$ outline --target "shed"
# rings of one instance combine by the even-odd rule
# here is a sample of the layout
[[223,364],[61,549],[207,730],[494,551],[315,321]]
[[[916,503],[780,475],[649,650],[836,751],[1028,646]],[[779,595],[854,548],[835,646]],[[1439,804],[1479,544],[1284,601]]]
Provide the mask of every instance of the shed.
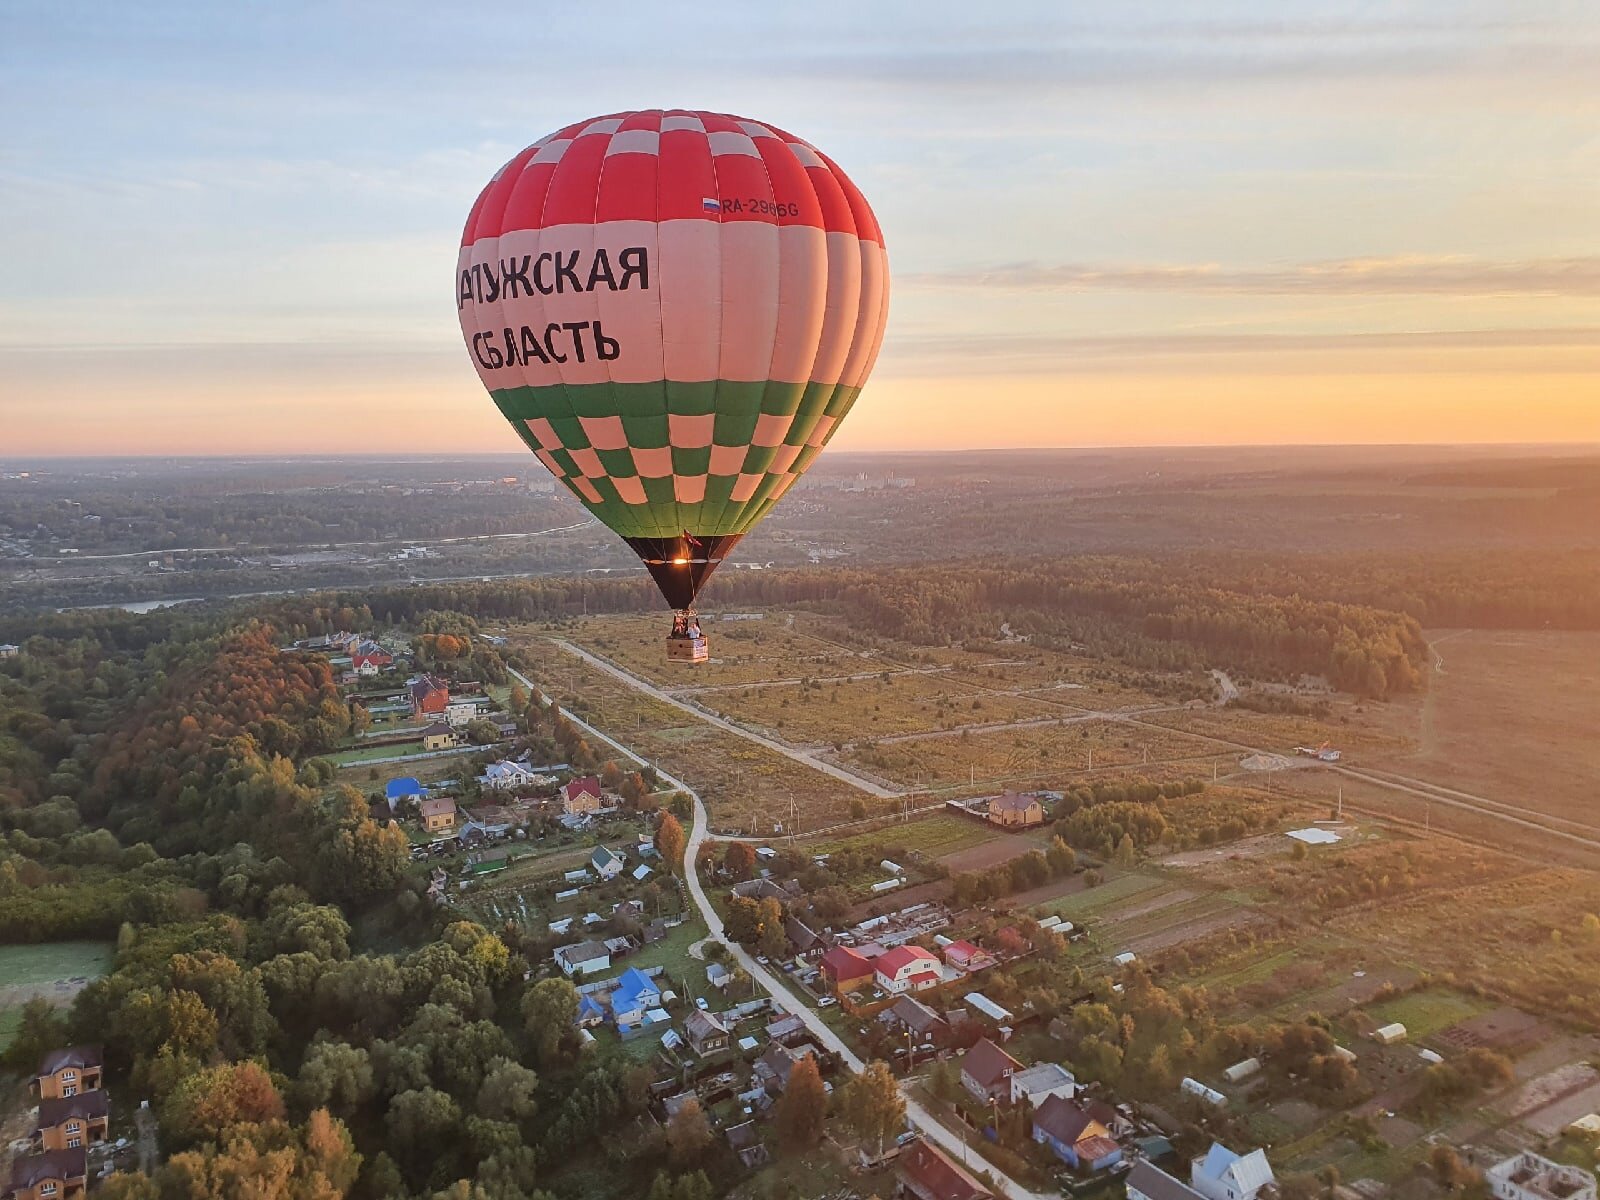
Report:
[[1377,1042],[1384,1045],[1391,1045],[1406,1040],[1407,1036],[1407,1029],[1402,1023],[1394,1022],[1374,1030],[1371,1036]]
[[1238,1083],[1259,1073],[1262,1065],[1259,1059],[1255,1057],[1250,1057],[1226,1068],[1222,1073],[1229,1083]]
[[1184,1077],[1180,1084],[1180,1090],[1184,1093],[1195,1097],[1211,1107],[1218,1108],[1224,1107],[1227,1103],[1227,1098],[1221,1093],[1190,1077]]

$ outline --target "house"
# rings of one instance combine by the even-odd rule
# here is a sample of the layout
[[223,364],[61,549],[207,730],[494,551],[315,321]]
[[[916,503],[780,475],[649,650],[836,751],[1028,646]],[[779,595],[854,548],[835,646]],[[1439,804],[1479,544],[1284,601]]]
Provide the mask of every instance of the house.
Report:
[[481,786],[491,790],[509,790],[527,786],[536,786],[541,778],[525,764],[503,759],[489,765],[478,779]]
[[1525,1150],[1486,1169],[1484,1175],[1491,1194],[1498,1200],[1596,1200],[1596,1177],[1587,1170],[1558,1163]]
[[1200,1194],[1180,1180],[1156,1167],[1146,1159],[1139,1159],[1126,1177],[1126,1188],[1128,1200],[1205,1200]]
[[873,964],[852,948],[836,946],[823,954],[818,961],[823,975],[828,981],[835,993],[850,991],[872,979],[874,972]]
[[703,1057],[708,1054],[728,1048],[730,1039],[727,1027],[714,1014],[696,1009],[685,1022],[685,1036],[696,1053]]
[[403,802],[411,800],[419,801],[427,797],[427,788],[414,777],[403,777],[389,781],[385,788],[385,796],[390,812],[394,814]]
[[360,676],[375,676],[382,670],[392,666],[394,660],[393,655],[374,642],[366,641],[350,653],[352,669]]
[[454,827],[456,820],[456,805],[454,799],[447,797],[423,799],[419,805],[419,812],[424,831],[430,833],[447,832]]
[[780,1015],[777,1019],[767,1024],[765,1034],[769,1041],[791,1044],[804,1038],[806,1031],[805,1021],[797,1015]]
[[794,1067],[800,1060],[812,1053],[810,1046],[794,1049],[780,1042],[772,1042],[752,1066],[752,1079],[760,1084],[769,1096],[776,1097],[783,1092]]
[[1035,1142],[1046,1146],[1071,1167],[1095,1171],[1102,1170],[1120,1161],[1122,1153],[1120,1147],[1110,1135],[1110,1130],[1100,1122],[1084,1107],[1059,1095],[1051,1095],[1033,1114],[1032,1135]]
[[433,752],[450,748],[459,744],[459,737],[455,730],[446,723],[436,722],[422,729],[422,744],[424,752]]
[[443,715],[446,722],[453,727],[465,727],[481,715],[482,707],[477,699],[456,699],[448,702],[443,709]]
[[795,917],[790,916],[785,919],[785,930],[793,956],[806,962],[815,962],[833,945],[833,939],[828,935],[816,932]]
[[567,977],[592,975],[610,968],[610,954],[603,944],[598,942],[584,942],[556,948],[553,952],[553,959]]
[[602,806],[602,789],[599,779],[594,776],[583,776],[569,781],[562,790],[562,811],[567,814],[587,813],[592,814],[598,811]]
[[936,1041],[948,1036],[950,1029],[944,1018],[937,1012],[909,995],[903,995],[878,1015],[879,1022],[891,1028],[911,1033],[920,1042]]
[[772,898],[786,904],[799,898],[802,892],[797,882],[792,880],[786,883],[781,883],[768,877],[759,877],[735,884],[733,894],[744,898],[761,899]]
[[620,978],[611,996],[613,1020],[619,1026],[640,1024],[644,1021],[646,1012],[661,1006],[661,992],[659,987],[637,967],[628,969]]
[[896,1161],[896,1169],[899,1194],[917,1200],[994,1200],[994,1194],[951,1158],[922,1138],[917,1138],[904,1145]]
[[980,1102],[988,1104],[991,1100],[1010,1099],[1010,1077],[1014,1071],[1022,1070],[1022,1064],[989,1039],[983,1038],[971,1047],[961,1059],[961,1078],[964,1087]]
[[1071,1100],[1077,1090],[1075,1076],[1060,1065],[1049,1062],[1036,1064],[1020,1071],[1014,1072],[1010,1078],[1010,1099],[1013,1104],[1026,1101],[1034,1108],[1041,1107],[1050,1096],[1059,1096]]
[[408,702],[414,714],[418,717],[426,715],[443,716],[449,703],[449,693],[448,686],[442,679],[429,675],[422,675],[408,684]]
[[79,1045],[51,1051],[43,1057],[38,1071],[30,1082],[31,1092],[42,1100],[60,1099],[99,1089],[102,1085],[103,1069],[103,1057],[101,1046]]
[[946,965],[969,974],[995,966],[998,960],[994,955],[965,940],[958,940],[945,945],[942,950]]
[[1044,814],[1042,804],[1036,796],[1008,792],[990,799],[987,809],[987,819],[993,824],[1004,827],[1027,827],[1044,823]]
[[1275,1183],[1274,1174],[1264,1151],[1259,1148],[1242,1157],[1219,1143],[1213,1143],[1205,1156],[1192,1160],[1190,1186],[1208,1200],[1254,1200],[1263,1188]]
[[740,1124],[732,1126],[725,1130],[725,1136],[730,1148],[734,1150],[743,1165],[748,1169],[756,1169],[770,1161],[770,1154],[766,1147],[760,1140],[759,1130],[754,1121],[746,1121]]
[[590,867],[602,881],[608,881],[616,877],[624,868],[624,861],[618,854],[603,846],[597,846],[590,858]]
[[17,658],[20,653],[20,647],[15,644],[6,643],[0,645],[0,660],[13,659]]
[[606,1016],[606,1011],[603,1005],[591,995],[585,994],[580,997],[575,1023],[580,1028],[590,1028],[604,1023]]
[[13,1161],[9,1184],[1,1195],[7,1200],[65,1200],[85,1194],[87,1187],[87,1152],[81,1148],[50,1151],[17,1158]]
[[101,1088],[74,1096],[40,1101],[32,1137],[36,1148],[43,1151],[74,1149],[106,1141],[109,1122],[109,1107],[107,1093]]
[[892,994],[924,990],[938,985],[943,980],[938,960],[930,951],[918,946],[908,944],[892,948],[874,962],[874,975],[877,985],[885,991]]

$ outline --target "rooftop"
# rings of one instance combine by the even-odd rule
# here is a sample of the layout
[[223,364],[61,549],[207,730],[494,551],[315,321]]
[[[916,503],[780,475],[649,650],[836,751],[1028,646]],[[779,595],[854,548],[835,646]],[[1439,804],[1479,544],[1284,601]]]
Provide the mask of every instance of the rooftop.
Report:
[[1012,1072],[1022,1068],[1022,1064],[988,1038],[982,1038],[962,1057],[961,1071],[984,1087],[991,1087]]

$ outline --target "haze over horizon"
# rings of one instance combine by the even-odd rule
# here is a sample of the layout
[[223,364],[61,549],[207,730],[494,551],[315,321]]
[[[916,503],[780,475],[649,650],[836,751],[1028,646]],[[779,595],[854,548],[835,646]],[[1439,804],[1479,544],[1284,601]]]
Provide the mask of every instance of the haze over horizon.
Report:
[[7,456],[518,452],[519,446],[476,380],[456,326],[450,279],[462,221],[481,185],[517,148],[574,119],[630,108],[683,104],[768,119],[816,142],[853,175],[883,223],[896,287],[880,366],[833,446],[840,450],[1328,444],[1592,443],[1600,440],[1600,10],[1577,3],[1303,7],[1293,18],[1261,2],[1232,2],[1196,19],[1185,5],[1145,4],[1064,19],[1054,4],[1014,5],[1003,15],[944,4],[717,13],[638,6],[602,25],[588,13],[481,6],[469,22],[415,3],[233,9],[184,2],[144,6],[13,4],[0,19],[0,98],[8,114],[0,159],[0,413]]

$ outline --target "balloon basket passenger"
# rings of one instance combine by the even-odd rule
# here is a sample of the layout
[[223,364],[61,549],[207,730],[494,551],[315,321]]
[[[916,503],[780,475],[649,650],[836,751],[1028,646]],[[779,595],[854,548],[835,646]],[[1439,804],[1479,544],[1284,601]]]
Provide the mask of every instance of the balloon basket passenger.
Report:
[[669,661],[697,663],[708,661],[708,643],[702,632],[697,616],[691,611],[681,611],[675,612],[672,630],[667,640],[667,657]]

